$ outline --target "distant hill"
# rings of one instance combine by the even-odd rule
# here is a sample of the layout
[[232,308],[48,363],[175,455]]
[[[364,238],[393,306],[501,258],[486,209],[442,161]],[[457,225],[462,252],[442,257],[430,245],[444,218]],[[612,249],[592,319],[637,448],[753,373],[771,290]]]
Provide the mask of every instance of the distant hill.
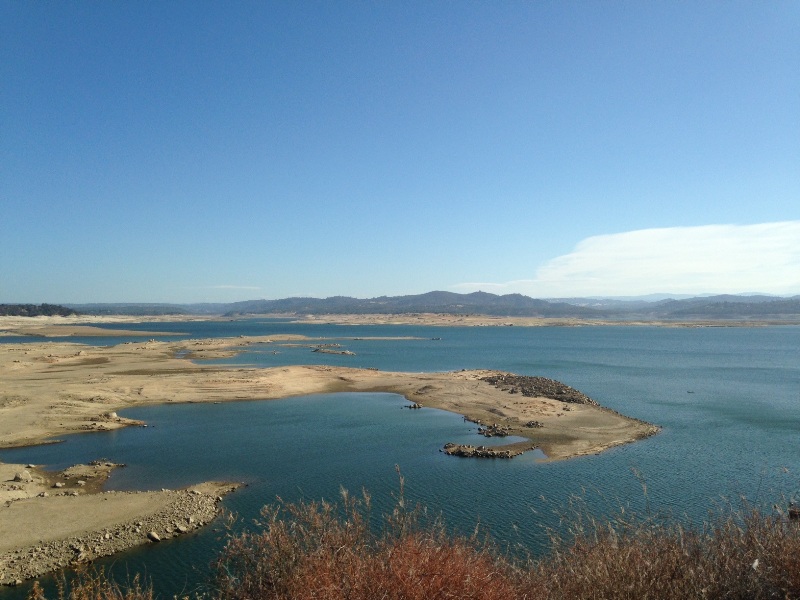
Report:
[[272,300],[254,300],[231,303],[177,304],[122,303],[110,304],[78,304],[67,307],[88,315],[155,315],[178,314],[240,316],[277,313],[304,315],[349,314],[395,314],[428,313],[471,315],[590,319],[623,321],[646,320],[681,321],[704,320],[772,320],[792,322],[800,322],[800,296],[789,298],[764,295],[722,295],[682,298],[663,298],[663,295],[637,298],[575,298],[544,300],[517,294],[498,295],[485,292],[464,294],[442,291],[434,291],[422,294],[399,296],[384,296],[365,299],[343,296],[325,298],[297,297]]
[[495,316],[513,316],[625,320],[644,319],[648,320],[755,319],[776,319],[789,318],[800,319],[800,296],[789,298],[760,295],[735,296],[723,295],[652,301],[631,299],[627,300],[580,298],[549,300],[534,299],[520,294],[497,295],[484,292],[466,294],[438,291],[417,295],[360,299],[341,296],[323,299],[311,298],[290,298],[278,300],[257,300],[231,304],[226,316],[275,313],[316,314],[398,314],[421,313],[476,314]]
[[648,299],[647,297],[622,299],[618,298],[572,298],[560,300],[566,303],[592,308],[611,318],[631,320],[637,318],[648,320],[685,321],[709,319],[718,320],[792,319],[800,321],[800,296],[789,298],[757,294],[751,295],[714,295],[679,298]]
[[85,304],[72,304],[68,306],[86,315],[119,315],[142,316],[178,315],[221,315],[229,310],[230,304],[220,303],[170,304],[166,303],[89,303]]
[[69,305],[83,314],[100,316],[107,315],[120,315],[147,316],[192,314],[192,311],[182,305],[174,304],[126,303],[90,303]]
[[22,316],[26,317],[45,316],[66,316],[78,314],[75,310],[64,306],[51,304],[0,304],[0,316]]
[[733,296],[725,295],[706,298],[696,298],[678,301],[667,301],[660,303],[659,310],[665,316],[671,319],[689,319],[698,318],[721,319],[754,319],[777,318],[792,315],[800,315],[800,295],[792,298],[780,298],[761,296]]
[[462,294],[434,290],[425,294],[389,297],[385,296],[368,299],[360,299],[340,296],[323,299],[309,298],[290,298],[278,300],[262,300],[233,303],[226,315],[231,316],[247,314],[286,313],[317,314],[395,314],[422,313],[475,314],[499,316],[580,317],[588,318],[602,316],[598,311],[586,307],[535,299],[520,294],[498,295],[482,292]]

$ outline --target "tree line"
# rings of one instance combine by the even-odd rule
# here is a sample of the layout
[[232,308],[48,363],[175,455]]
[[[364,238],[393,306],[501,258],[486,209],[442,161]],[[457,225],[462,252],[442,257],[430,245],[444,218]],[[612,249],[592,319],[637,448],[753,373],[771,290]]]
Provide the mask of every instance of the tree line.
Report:
[[25,317],[46,316],[66,316],[80,314],[74,310],[61,305],[43,303],[38,305],[34,304],[0,304],[0,316],[21,316]]

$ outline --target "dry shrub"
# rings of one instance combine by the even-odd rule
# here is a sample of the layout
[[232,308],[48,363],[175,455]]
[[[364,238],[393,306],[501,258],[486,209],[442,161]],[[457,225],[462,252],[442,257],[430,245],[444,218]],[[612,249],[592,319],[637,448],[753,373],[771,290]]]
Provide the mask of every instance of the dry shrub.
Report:
[[[152,586],[142,584],[138,575],[125,584],[119,584],[108,577],[103,570],[92,570],[82,567],[77,570],[69,582],[63,577],[57,582],[57,600],[154,600]],[[28,596],[28,600],[47,600],[44,591],[37,580]]]
[[343,509],[327,502],[303,502],[288,504],[281,501],[262,509],[259,530],[229,537],[227,544],[213,564],[215,592],[220,598],[291,598],[301,584],[317,573],[324,578],[326,571],[335,570],[341,571],[341,584],[347,585],[347,569],[354,556],[363,554],[370,539],[367,514],[370,499],[366,494],[361,502],[343,494],[344,502]]
[[565,599],[635,599],[644,598],[667,599],[737,599],[800,598],[800,532],[797,525],[780,515],[765,515],[759,509],[746,510],[717,515],[701,530],[687,529],[678,523],[661,519],[632,520],[619,518],[601,523],[589,520],[589,527],[580,526],[568,543],[558,536],[554,537],[551,555],[531,566],[524,590],[530,598]]
[[439,521],[421,523],[419,509],[407,511],[401,501],[388,520],[389,525],[380,535],[371,534],[364,511],[370,500],[353,501],[345,494],[344,511],[325,503],[280,504],[264,510],[268,518],[262,531],[232,537],[216,564],[216,581],[219,597],[226,600],[262,599],[323,600],[419,600],[436,598],[565,600],[582,599],[743,599],[800,598],[800,531],[797,524],[779,514],[767,515],[756,509],[722,512],[701,529],[687,528],[673,520],[662,518],[631,518],[622,513],[616,518],[599,522],[586,511],[570,515],[567,535],[552,534],[550,554],[540,560],[521,562],[499,554],[478,536],[456,537],[449,535]]
[[765,515],[757,509],[748,509],[743,516],[733,515],[716,521],[712,529],[707,532],[703,564],[707,573],[706,587],[715,597],[738,598],[800,598],[800,529],[797,523],[786,519],[781,514]]
[[374,579],[373,595],[361,596],[365,598],[388,598],[400,600],[423,600],[433,598],[459,598],[480,600],[507,599],[518,596],[510,566],[487,550],[476,547],[472,538],[461,538],[448,540],[417,533],[406,535],[383,548],[376,558],[377,568]]
[[449,536],[440,521],[427,519],[418,506],[408,511],[403,497],[401,476],[401,487],[396,507],[386,521],[386,528],[378,535],[369,528],[369,496],[356,500],[343,491],[343,503],[337,506],[324,502],[278,503],[263,510],[260,530],[231,537],[214,565],[214,595],[225,600],[266,599],[317,600],[427,600],[441,598],[457,598],[483,600],[506,599],[515,597],[515,588],[511,582],[509,565],[496,557],[487,544],[479,541],[477,535],[467,538]]
[[[689,528],[666,518],[631,518],[623,512],[614,519],[598,521],[585,509],[570,513],[564,534],[553,532],[551,552],[539,561],[520,561],[501,555],[477,534],[467,537],[451,536],[439,520],[428,518],[420,507],[406,508],[402,480],[397,504],[379,533],[370,527],[370,496],[355,499],[343,491],[341,503],[313,502],[287,503],[280,501],[263,509],[258,529],[231,536],[213,565],[212,583],[204,600],[416,600],[449,599],[501,600],[659,599],[800,599],[800,526],[779,513],[769,514],[750,508],[720,512],[701,529]],[[59,600],[153,600],[152,590],[141,588],[138,578],[122,588],[99,573],[82,573],[68,587],[60,585]],[[38,584],[31,593],[31,600],[46,600]]]

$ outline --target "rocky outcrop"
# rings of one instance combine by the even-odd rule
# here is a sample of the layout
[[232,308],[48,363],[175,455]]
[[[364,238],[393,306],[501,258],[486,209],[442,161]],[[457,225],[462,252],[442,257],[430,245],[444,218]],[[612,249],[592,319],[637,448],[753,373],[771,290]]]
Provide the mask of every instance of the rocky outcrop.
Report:
[[341,349],[341,344],[323,344],[317,346],[312,349],[312,352],[316,352],[320,353],[342,355],[354,356],[356,354],[351,351]]
[[479,426],[477,432],[485,437],[505,437],[509,435],[510,427],[501,425],[495,423],[485,426]]
[[13,478],[13,482],[18,482],[27,483],[33,481],[33,477],[30,472],[26,469],[22,470],[23,471],[16,472]]
[[513,450],[501,447],[494,448],[492,447],[467,445],[451,443],[446,443],[442,450],[447,455],[472,458],[504,458],[509,459],[524,453],[520,450]]
[[[124,522],[112,527],[57,541],[42,542],[37,545],[18,549],[0,555],[0,585],[16,585],[24,581],[61,568],[91,561],[96,558],[113,554],[135,546],[169,539],[192,531],[213,520],[218,515],[222,495],[237,488],[235,484],[217,484],[206,490],[164,490],[160,493],[168,495],[170,499],[166,507],[158,512],[132,521]],[[135,494],[147,492],[106,492],[106,494]]]
[[598,406],[598,403],[579,391],[558,381],[538,376],[526,376],[500,372],[480,378],[481,380],[491,384],[497,388],[512,394],[518,393],[523,396],[548,398],[567,403],[581,404]]

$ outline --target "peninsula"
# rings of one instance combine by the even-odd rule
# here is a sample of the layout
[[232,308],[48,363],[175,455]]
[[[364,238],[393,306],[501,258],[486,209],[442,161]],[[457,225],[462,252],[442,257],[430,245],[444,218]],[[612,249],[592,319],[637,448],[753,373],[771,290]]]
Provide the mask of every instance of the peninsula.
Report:
[[[328,366],[290,366],[270,368],[206,365],[195,359],[232,357],[246,347],[279,348],[285,344],[320,344],[329,340],[291,335],[158,341],[154,338],[112,346],[89,346],[66,342],[0,343],[0,447],[8,448],[49,442],[56,436],[70,433],[100,431],[145,424],[118,415],[125,408],[152,404],[265,400],[331,392],[390,392],[405,396],[411,406],[452,411],[477,424],[484,435],[519,436],[527,441],[500,447],[510,456],[537,447],[552,461],[598,452],[655,434],[657,427],[604,408],[572,388],[555,381],[484,370],[437,373],[406,373]],[[157,492],[141,497],[101,491],[84,472],[81,486],[67,475],[49,473],[32,465],[0,465],[0,537],[8,541],[0,547],[0,583],[10,583],[38,574],[29,569],[33,556],[52,550],[40,569],[53,569],[95,552],[118,551],[138,543],[152,543],[153,539],[140,523],[160,522],[163,534],[175,535],[188,526],[187,515],[174,512],[194,496],[206,498],[202,522],[206,522],[218,495],[230,486],[206,483],[181,492]],[[65,523],[73,512],[58,509],[64,502],[80,503],[85,519],[79,524]],[[52,477],[64,477],[69,489],[53,489]],[[22,529],[12,526],[23,515],[29,525]],[[454,453],[447,440],[441,440],[443,451]],[[61,332],[45,324],[50,336]],[[13,544],[6,534],[14,530]],[[476,448],[481,439],[476,433]]]
[[[258,345],[264,348],[299,343],[318,344],[326,340],[295,335],[159,341],[152,339],[112,346],[89,346],[64,342],[0,344],[0,448],[42,443],[59,434],[115,429],[137,423],[116,415],[117,411],[128,407],[168,403],[271,399],[330,392],[393,392],[403,396],[411,402],[464,415],[469,421],[502,425],[512,435],[524,437],[543,450],[551,460],[597,452],[653,434],[655,427],[588,402],[562,401],[563,393],[516,393],[520,385],[494,385],[495,371],[476,370],[441,373],[407,373],[327,366],[290,366],[270,368],[247,368],[200,364],[190,359],[232,357],[244,347]],[[525,427],[529,421],[538,421],[543,427]]]

